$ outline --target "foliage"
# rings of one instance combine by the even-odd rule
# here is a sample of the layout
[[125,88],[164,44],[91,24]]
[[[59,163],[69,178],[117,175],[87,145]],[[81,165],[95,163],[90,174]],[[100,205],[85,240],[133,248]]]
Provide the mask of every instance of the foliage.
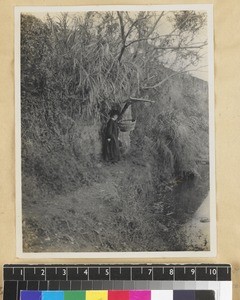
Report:
[[[46,23],[30,15],[22,15],[21,45],[22,97],[22,109],[23,137],[31,137],[33,141],[37,141],[43,147],[54,147],[63,148],[67,145],[71,147],[71,142],[74,126],[79,118],[105,120],[107,113],[115,103],[121,103],[130,96],[139,96],[150,97],[156,101],[156,105],[146,109],[142,108],[142,118],[140,113],[140,121],[145,127],[144,132],[139,132],[139,137],[144,135],[151,140],[151,153],[162,156],[163,160],[158,160],[165,175],[165,168],[170,173],[177,171],[189,171],[197,173],[196,162],[201,146],[198,134],[206,120],[198,120],[205,111],[199,112],[197,100],[190,94],[190,102],[168,98],[166,93],[164,102],[158,95],[164,96],[161,82],[177,73],[161,67],[160,61],[166,60],[166,50],[173,52],[183,57],[187,66],[193,62],[192,52],[198,58],[198,51],[191,45],[206,21],[206,16],[202,13],[184,11],[174,13],[167,17],[173,28],[169,34],[160,35],[161,20],[166,21],[165,12],[158,13],[150,12],[140,12],[131,14],[127,12],[90,12],[80,15],[69,16],[65,13],[55,19],[48,16]],[[196,48],[202,48],[205,42]]]
[[126,12],[109,12],[103,13],[89,12],[83,15],[78,15],[70,17],[66,14],[59,15],[58,21],[48,16],[46,24],[30,15],[22,15],[22,74],[33,78],[22,77],[23,88],[30,82],[35,89],[41,89],[48,101],[53,101],[60,107],[62,111],[73,119],[85,112],[89,115],[98,116],[103,106],[109,110],[113,103],[122,101],[127,97],[142,94],[142,89],[150,83],[156,83],[159,79],[158,66],[160,61],[165,62],[174,53],[184,61],[182,68],[195,63],[199,59],[198,52],[205,44],[204,42],[192,49],[191,44],[201,28],[199,24],[204,25],[205,15],[191,12],[178,13],[172,14],[171,21],[173,29],[171,33],[164,35],[159,34],[161,27],[157,30],[158,25],[164,17],[164,12],[159,14],[148,12],[141,12],[132,15]]
[[[183,12],[88,12],[74,15],[62,14],[56,17],[47,16],[45,22],[31,15],[23,14],[21,20],[21,101],[23,188],[24,199],[38,198],[43,193],[61,194],[97,183],[101,184],[109,176],[115,176],[99,167],[102,159],[98,154],[84,149],[98,147],[101,142],[100,134],[108,116],[109,110],[116,105],[122,105],[124,101],[130,97],[142,97],[154,100],[156,104],[133,104],[132,113],[137,116],[137,126],[131,134],[131,151],[126,158],[130,164],[147,166],[148,176],[152,183],[144,187],[144,180],[133,176],[120,182],[121,201],[112,206],[112,211],[117,207],[123,210],[118,216],[119,223],[113,223],[119,230],[123,230],[127,223],[137,235],[135,243],[139,244],[142,236],[150,236],[151,227],[141,226],[149,221],[155,206],[154,219],[162,218],[165,224],[160,223],[158,229],[164,231],[166,226],[175,226],[173,218],[165,217],[165,212],[172,213],[172,196],[168,194],[175,186],[178,179],[182,179],[186,174],[200,177],[200,168],[198,161],[203,159],[208,160],[208,129],[207,100],[192,89],[193,81],[192,77],[184,74],[201,60],[206,41],[197,42],[206,22],[206,14],[189,11]],[[175,81],[183,83],[186,87],[174,87]],[[152,190],[150,200],[146,190],[151,186]],[[142,219],[138,219],[137,212],[141,213]],[[128,204],[123,200],[128,194]],[[178,96],[172,91],[180,91]],[[126,174],[132,173],[126,168]],[[207,184],[203,190],[208,188]]]

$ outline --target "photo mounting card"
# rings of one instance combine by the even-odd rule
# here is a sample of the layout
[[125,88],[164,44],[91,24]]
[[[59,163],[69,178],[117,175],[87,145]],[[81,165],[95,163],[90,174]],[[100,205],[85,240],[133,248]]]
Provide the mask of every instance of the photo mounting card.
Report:
[[216,211],[215,188],[213,41],[213,18],[212,5],[167,5],[163,6],[64,6],[15,7],[15,71],[16,125],[16,182],[17,256],[24,257],[144,258],[175,257],[208,257],[216,255]]

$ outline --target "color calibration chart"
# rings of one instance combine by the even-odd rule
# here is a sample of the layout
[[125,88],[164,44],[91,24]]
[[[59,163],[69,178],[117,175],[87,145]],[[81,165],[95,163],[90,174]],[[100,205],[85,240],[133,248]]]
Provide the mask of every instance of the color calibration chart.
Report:
[[81,291],[77,292],[71,291],[44,291],[40,292],[32,291],[22,291],[20,294],[20,299],[23,300],[162,300],[160,299],[167,300],[215,300],[215,291],[181,291],[183,290],[176,291],[172,291],[168,290],[164,291],[158,291],[160,290],[153,291],[133,290],[131,291]]
[[157,265],[4,265],[4,296],[3,300],[232,300],[231,266],[226,264],[217,265],[189,264],[185,265],[179,264],[161,264]]

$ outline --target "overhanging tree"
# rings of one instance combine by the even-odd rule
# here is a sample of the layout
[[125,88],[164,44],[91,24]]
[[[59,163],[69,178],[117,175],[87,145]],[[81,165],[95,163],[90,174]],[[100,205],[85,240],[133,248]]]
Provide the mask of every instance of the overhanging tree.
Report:
[[[31,47],[31,51],[35,54],[28,57],[27,70],[22,64],[22,87],[30,84],[32,93],[37,93],[40,100],[34,109],[31,101],[27,100],[25,107],[31,107],[35,116],[40,109],[45,117],[42,123],[48,125],[48,129],[57,136],[63,145],[69,137],[69,129],[79,117],[89,119],[93,117],[100,120],[105,117],[113,105],[121,103],[130,97],[152,97],[159,106],[154,112],[148,121],[152,128],[159,126],[159,121],[160,108],[163,104],[159,96],[165,83],[173,77],[199,68],[198,63],[205,54],[205,50],[207,46],[206,34],[202,34],[206,29],[206,13],[191,11],[172,12],[91,12],[75,14],[61,14],[56,17],[48,16],[45,23],[31,16],[22,16],[22,50]],[[186,143],[184,133],[189,132],[188,138],[192,139],[190,131],[183,130],[178,126],[182,119],[178,109],[174,111],[170,104],[165,109],[166,114],[171,114],[176,122],[165,122],[163,130],[168,130],[172,135],[172,140],[182,136],[179,140],[180,144]],[[196,126],[190,118],[186,118],[184,122],[187,129]],[[198,151],[199,147],[192,147],[193,154],[191,160]],[[193,108],[187,107],[188,114],[195,114]],[[41,33],[41,41],[39,45],[39,33],[37,36],[36,29]],[[158,148],[162,145],[156,140],[155,144]],[[159,139],[162,139],[163,132],[159,132]],[[39,89],[36,82],[41,84]],[[190,145],[195,145],[193,140]],[[26,51],[21,54],[27,55]],[[29,42],[30,35],[32,43]],[[173,148],[168,150],[174,152]]]

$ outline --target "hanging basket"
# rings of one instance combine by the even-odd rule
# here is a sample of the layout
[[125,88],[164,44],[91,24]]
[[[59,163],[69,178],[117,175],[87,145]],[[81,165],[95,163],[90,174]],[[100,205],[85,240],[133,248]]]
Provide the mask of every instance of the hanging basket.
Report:
[[121,132],[126,132],[133,131],[135,129],[136,121],[137,120],[120,120],[122,121],[118,122],[118,125]]

